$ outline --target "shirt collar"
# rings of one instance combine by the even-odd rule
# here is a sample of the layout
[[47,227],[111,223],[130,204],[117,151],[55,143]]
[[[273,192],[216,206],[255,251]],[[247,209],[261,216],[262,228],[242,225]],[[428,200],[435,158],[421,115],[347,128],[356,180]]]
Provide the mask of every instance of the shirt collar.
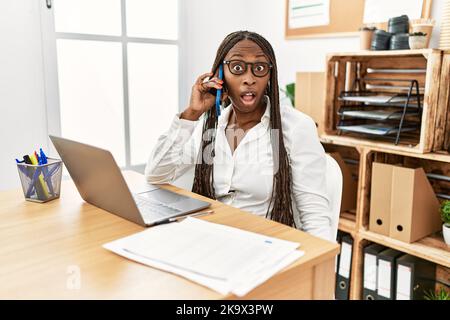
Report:
[[[266,104],[266,109],[261,119],[261,122],[264,127],[268,128],[270,121],[270,117],[271,105],[269,96],[265,95],[264,97]],[[224,109],[219,117],[218,122],[218,127],[222,127],[224,128],[227,126],[230,113],[232,109],[232,104],[230,104]]]

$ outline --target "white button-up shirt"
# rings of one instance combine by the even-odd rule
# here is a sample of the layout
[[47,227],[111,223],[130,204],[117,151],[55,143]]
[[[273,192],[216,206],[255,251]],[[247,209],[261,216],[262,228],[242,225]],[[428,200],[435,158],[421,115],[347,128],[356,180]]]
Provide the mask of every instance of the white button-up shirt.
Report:
[[[204,157],[202,161],[214,161],[214,186],[217,200],[224,203],[261,216],[266,216],[269,206],[272,193],[274,171],[279,167],[274,165],[271,135],[280,134],[270,128],[270,99],[266,96],[266,110],[260,122],[248,131],[233,153],[225,134],[225,132],[232,107],[225,108],[218,120],[218,126],[215,141],[215,157]],[[314,121],[308,116],[289,106],[280,106],[284,143],[289,158],[292,174],[292,193],[294,217],[297,226],[303,230],[317,236],[330,240],[331,215],[326,190],[326,159],[324,150],[319,141]],[[202,121],[191,121],[179,118],[179,113],[174,118],[169,130],[160,136],[146,166],[145,175],[148,182],[154,184],[170,183],[194,167],[197,161],[202,135]],[[207,149],[208,156],[211,149]]]

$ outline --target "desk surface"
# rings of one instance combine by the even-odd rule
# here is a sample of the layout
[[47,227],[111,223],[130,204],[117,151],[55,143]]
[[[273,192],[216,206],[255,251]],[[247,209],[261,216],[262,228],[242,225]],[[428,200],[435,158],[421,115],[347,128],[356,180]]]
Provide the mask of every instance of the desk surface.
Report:
[[[22,189],[0,192],[0,299],[205,299],[235,299],[233,295],[225,296],[178,276],[130,261],[102,248],[105,243],[142,231],[144,228],[84,202],[78,193],[72,181],[63,181],[60,198],[43,204],[24,201]],[[163,188],[211,202],[215,213],[202,219],[278,238],[301,243],[301,249],[307,253],[300,259],[251,292],[245,298],[266,298],[270,299],[287,298],[332,298],[334,285],[334,258],[339,249],[338,245],[317,238],[294,229],[175,187],[167,185]],[[143,175],[132,172],[123,173],[130,185],[143,184]]]

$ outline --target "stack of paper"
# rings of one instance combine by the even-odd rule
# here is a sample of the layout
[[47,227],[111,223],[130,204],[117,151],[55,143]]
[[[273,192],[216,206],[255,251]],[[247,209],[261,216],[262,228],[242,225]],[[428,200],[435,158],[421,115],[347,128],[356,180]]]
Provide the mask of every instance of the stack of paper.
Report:
[[302,256],[304,252],[296,250],[300,244],[253,233],[193,218],[188,218],[181,222],[154,227],[139,233],[104,245],[105,248],[129,259],[157,268],[174,273],[201,284],[222,294],[232,293],[238,296],[243,296],[284,268]]
[[[398,96],[380,95],[366,96],[368,95],[364,96],[346,96],[341,98],[341,100],[353,102],[373,103],[377,104],[396,103],[406,102],[408,97],[404,96]],[[414,100],[414,97],[411,97],[410,100]]]
[[344,116],[359,118],[377,120],[398,119],[400,119],[402,115],[402,111],[394,112],[396,111],[380,110],[372,110],[368,111],[358,110],[346,110],[341,112],[341,115]]
[[[399,129],[398,127],[392,126],[388,124],[378,123],[373,124],[355,125],[343,126],[337,125],[337,129],[344,131],[359,133],[377,135],[381,136],[398,133]],[[417,130],[417,126],[413,125],[409,126],[404,125],[401,129],[401,132],[408,132]]]

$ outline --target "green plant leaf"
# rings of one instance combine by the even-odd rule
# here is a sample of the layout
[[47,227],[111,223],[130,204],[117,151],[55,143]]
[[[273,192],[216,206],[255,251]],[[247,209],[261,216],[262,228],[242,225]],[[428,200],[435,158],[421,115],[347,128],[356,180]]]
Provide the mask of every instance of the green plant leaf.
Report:
[[450,300],[450,294],[447,290],[442,287],[441,287],[439,291],[434,291],[430,290],[426,292],[425,291],[424,299],[427,300]]
[[447,224],[450,224],[450,200],[447,200],[443,201],[440,207],[440,213],[442,221]]
[[279,89],[290,99],[292,107],[295,107],[295,83],[291,83],[286,85],[285,89],[281,88]]

